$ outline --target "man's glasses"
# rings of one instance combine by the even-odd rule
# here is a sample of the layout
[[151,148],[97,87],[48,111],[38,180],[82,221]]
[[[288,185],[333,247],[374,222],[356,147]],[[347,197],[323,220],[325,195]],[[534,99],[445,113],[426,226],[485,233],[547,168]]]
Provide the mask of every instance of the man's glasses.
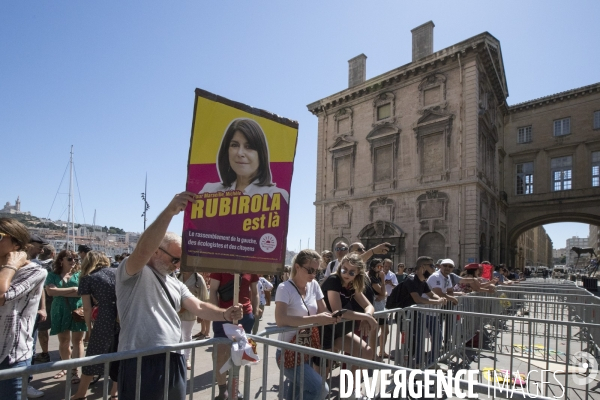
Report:
[[353,277],[357,275],[357,272],[355,271],[350,271],[346,269],[341,269],[341,273],[344,274],[346,274],[352,277]]
[[336,246],[335,251],[347,251],[348,249],[348,247],[342,246],[341,247],[337,247]]
[[357,252],[363,253],[365,252],[365,248],[363,247],[356,249]]
[[305,269],[308,273],[309,274],[316,274],[317,270],[317,269],[311,267],[311,268],[306,267],[301,265],[301,268]]
[[161,247],[159,247],[159,250],[163,251],[166,254],[170,257],[171,257],[171,263],[174,265],[178,264],[180,262],[181,258],[175,257],[169,253]]
[[5,238],[3,237],[9,236],[11,236],[5,233],[1,233],[0,231],[0,241],[1,241]]

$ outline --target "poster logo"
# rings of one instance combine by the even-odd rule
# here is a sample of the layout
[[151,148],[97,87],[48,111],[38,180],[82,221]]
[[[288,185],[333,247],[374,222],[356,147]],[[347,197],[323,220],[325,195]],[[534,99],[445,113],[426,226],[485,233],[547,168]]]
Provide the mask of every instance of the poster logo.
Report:
[[266,253],[270,253],[275,249],[277,245],[277,241],[274,235],[270,234],[271,233],[266,233],[260,238],[260,242],[259,242],[261,250],[262,250]]

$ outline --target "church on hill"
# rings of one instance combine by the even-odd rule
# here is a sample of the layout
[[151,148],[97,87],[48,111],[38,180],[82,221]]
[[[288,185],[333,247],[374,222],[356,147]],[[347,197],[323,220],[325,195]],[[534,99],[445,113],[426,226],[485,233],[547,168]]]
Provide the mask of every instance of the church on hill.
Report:
[[0,214],[14,214],[27,215],[31,215],[31,213],[29,212],[22,212],[21,209],[21,204],[20,197],[17,197],[17,201],[16,199],[15,205],[11,205],[10,202],[6,202],[6,203],[2,209],[0,210]]

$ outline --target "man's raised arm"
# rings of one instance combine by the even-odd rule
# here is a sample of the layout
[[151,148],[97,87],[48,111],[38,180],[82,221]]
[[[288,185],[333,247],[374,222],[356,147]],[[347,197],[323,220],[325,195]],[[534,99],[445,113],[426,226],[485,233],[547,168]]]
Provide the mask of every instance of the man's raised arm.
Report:
[[186,208],[188,202],[194,202],[196,194],[191,192],[183,192],[176,195],[166,208],[162,211],[156,219],[144,232],[140,237],[138,243],[130,256],[126,264],[126,273],[131,276],[136,274],[141,271],[144,266],[148,263],[153,253],[157,251],[159,246],[165,235],[172,218],[178,214]]

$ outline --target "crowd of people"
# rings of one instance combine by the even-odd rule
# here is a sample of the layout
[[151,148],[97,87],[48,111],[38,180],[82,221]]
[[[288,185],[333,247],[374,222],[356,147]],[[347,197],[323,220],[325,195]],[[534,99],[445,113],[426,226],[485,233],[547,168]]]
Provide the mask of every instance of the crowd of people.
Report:
[[[362,243],[337,242],[332,251],[301,250],[279,276],[240,275],[239,303],[233,304],[234,275],[226,273],[179,272],[182,251],[180,235],[166,231],[171,219],[195,199],[195,193],[184,192],[177,195],[142,235],[134,251],[112,262],[106,255],[81,244],[76,251],[66,249],[58,252],[40,237],[29,234],[25,226],[13,219],[0,217],[0,323],[5,334],[0,339],[0,370],[51,361],[48,346],[49,335],[57,335],[61,360],[161,346],[210,338],[211,323],[214,337],[225,337],[223,323],[237,321],[248,334],[257,333],[264,308],[273,295],[275,299],[275,323],[282,328],[315,324],[321,327],[305,331],[291,330],[280,335],[279,341],[291,341],[370,360],[390,358],[385,348],[393,318],[375,318],[374,312],[418,304],[443,305],[458,302],[457,297],[472,291],[494,291],[497,285],[517,283],[522,277],[502,266],[494,268],[487,262],[466,265],[462,273],[457,276],[452,259],[434,260],[427,256],[420,256],[413,267],[407,268],[402,262],[393,267],[388,242],[366,249]],[[174,352],[169,357],[169,375],[166,379],[163,373],[167,361],[165,353],[142,357],[140,399],[162,399],[164,380],[168,379],[169,399],[183,399],[185,395],[186,371],[190,369],[190,349],[181,354]],[[298,380],[303,369],[303,385],[290,386],[285,398],[297,398],[301,389],[305,399],[322,399],[329,391],[319,367],[329,372],[332,365],[317,358],[299,357],[294,352],[278,350],[276,356],[286,378]],[[135,399],[137,359],[128,359],[110,364],[111,399]],[[71,399],[84,399],[94,377],[104,373],[104,365],[98,364],[68,371],[59,371],[53,378],[60,379],[69,374],[70,383],[79,385]],[[32,387],[30,382],[22,382],[20,378],[0,380],[0,399],[18,399],[23,389],[31,399],[42,396],[43,392]],[[433,358],[442,344],[440,320],[426,316],[424,326],[430,335]],[[227,392],[227,374],[216,373],[217,400],[237,398],[239,394]],[[418,328],[408,340],[415,356],[412,366],[419,365],[424,333]],[[230,346],[216,345],[217,371],[229,358]],[[201,325],[200,333],[191,336],[196,323]],[[34,354],[38,338],[41,352]]]

